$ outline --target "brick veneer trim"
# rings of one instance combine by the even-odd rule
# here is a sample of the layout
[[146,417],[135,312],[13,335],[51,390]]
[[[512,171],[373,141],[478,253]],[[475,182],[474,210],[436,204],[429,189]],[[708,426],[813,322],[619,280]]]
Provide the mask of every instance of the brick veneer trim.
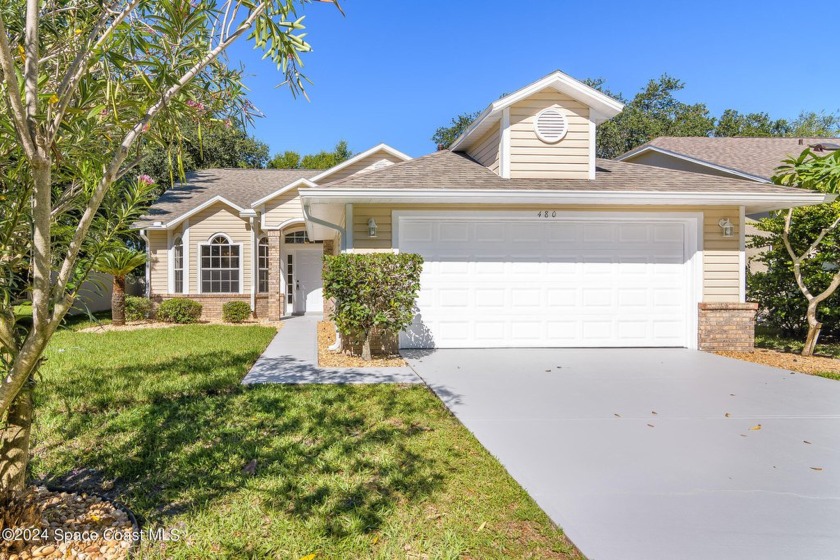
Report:
[[757,303],[704,302],[698,304],[698,349],[708,351],[733,351],[752,352],[754,348],[755,315],[758,307]]

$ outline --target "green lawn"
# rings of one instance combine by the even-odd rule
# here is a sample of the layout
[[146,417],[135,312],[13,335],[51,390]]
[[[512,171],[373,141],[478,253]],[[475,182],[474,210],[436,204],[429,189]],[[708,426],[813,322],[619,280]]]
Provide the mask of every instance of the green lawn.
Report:
[[[786,337],[764,328],[756,328],[755,341],[755,346],[761,348],[766,348],[782,352],[793,353],[801,353],[804,343],[804,335],[800,338],[794,338]],[[834,358],[840,358],[840,342],[823,337],[819,337],[815,352],[816,355],[824,356]]]
[[[34,474],[59,480],[79,469],[92,480],[115,483],[113,494],[145,519],[147,526],[179,529],[187,536],[179,542],[145,544],[141,558],[298,558],[315,553],[317,558],[579,558],[561,533],[505,471],[424,387],[386,386],[283,386],[241,387],[238,382],[274,334],[272,329],[258,326],[236,327],[198,325],[100,334],[60,330],[51,343],[39,388]],[[258,462],[255,476],[243,472],[242,468],[254,459]]]

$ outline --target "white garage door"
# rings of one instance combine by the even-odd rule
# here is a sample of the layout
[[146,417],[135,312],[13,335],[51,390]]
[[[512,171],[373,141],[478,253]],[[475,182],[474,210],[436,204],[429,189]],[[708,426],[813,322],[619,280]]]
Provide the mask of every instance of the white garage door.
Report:
[[688,222],[627,219],[536,218],[536,211],[532,217],[506,218],[498,215],[442,216],[396,216],[398,245],[401,251],[419,253],[425,258],[417,315],[411,328],[400,336],[402,348],[537,347],[582,347],[687,346],[690,331],[691,256],[687,241],[692,235]]

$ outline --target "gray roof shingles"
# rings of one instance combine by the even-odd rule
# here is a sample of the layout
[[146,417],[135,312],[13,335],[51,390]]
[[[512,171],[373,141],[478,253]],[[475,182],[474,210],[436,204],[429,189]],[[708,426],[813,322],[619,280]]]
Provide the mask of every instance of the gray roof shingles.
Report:
[[840,143],[839,138],[807,138],[787,137],[783,138],[737,137],[658,137],[626,153],[622,157],[637,153],[651,146],[686,156],[732,170],[741,172],[768,180],[775,174],[775,170],[785,158],[798,155],[807,147],[822,143]]
[[491,189],[514,190],[643,192],[725,192],[788,193],[801,192],[800,189],[770,185],[744,180],[726,178],[636,164],[600,159],[596,160],[596,176],[595,180],[583,179],[520,178],[504,179],[464,154],[443,150],[429,155],[362,175],[353,176],[324,186],[330,189],[454,189]]
[[187,173],[187,181],[168,190],[151,206],[147,214],[135,223],[135,227],[144,227],[158,221],[166,223],[194,209],[214,197],[219,195],[242,208],[249,208],[252,203],[302,178],[311,178],[323,170],[293,169],[209,169]]

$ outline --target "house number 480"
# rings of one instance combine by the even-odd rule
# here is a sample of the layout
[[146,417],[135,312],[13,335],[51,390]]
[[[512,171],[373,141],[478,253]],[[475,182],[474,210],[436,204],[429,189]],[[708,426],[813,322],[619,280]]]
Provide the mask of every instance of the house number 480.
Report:
[[551,217],[552,218],[556,217],[558,212],[554,211],[550,211],[546,210],[544,211],[540,210],[542,211],[538,211],[538,217],[547,218]]

